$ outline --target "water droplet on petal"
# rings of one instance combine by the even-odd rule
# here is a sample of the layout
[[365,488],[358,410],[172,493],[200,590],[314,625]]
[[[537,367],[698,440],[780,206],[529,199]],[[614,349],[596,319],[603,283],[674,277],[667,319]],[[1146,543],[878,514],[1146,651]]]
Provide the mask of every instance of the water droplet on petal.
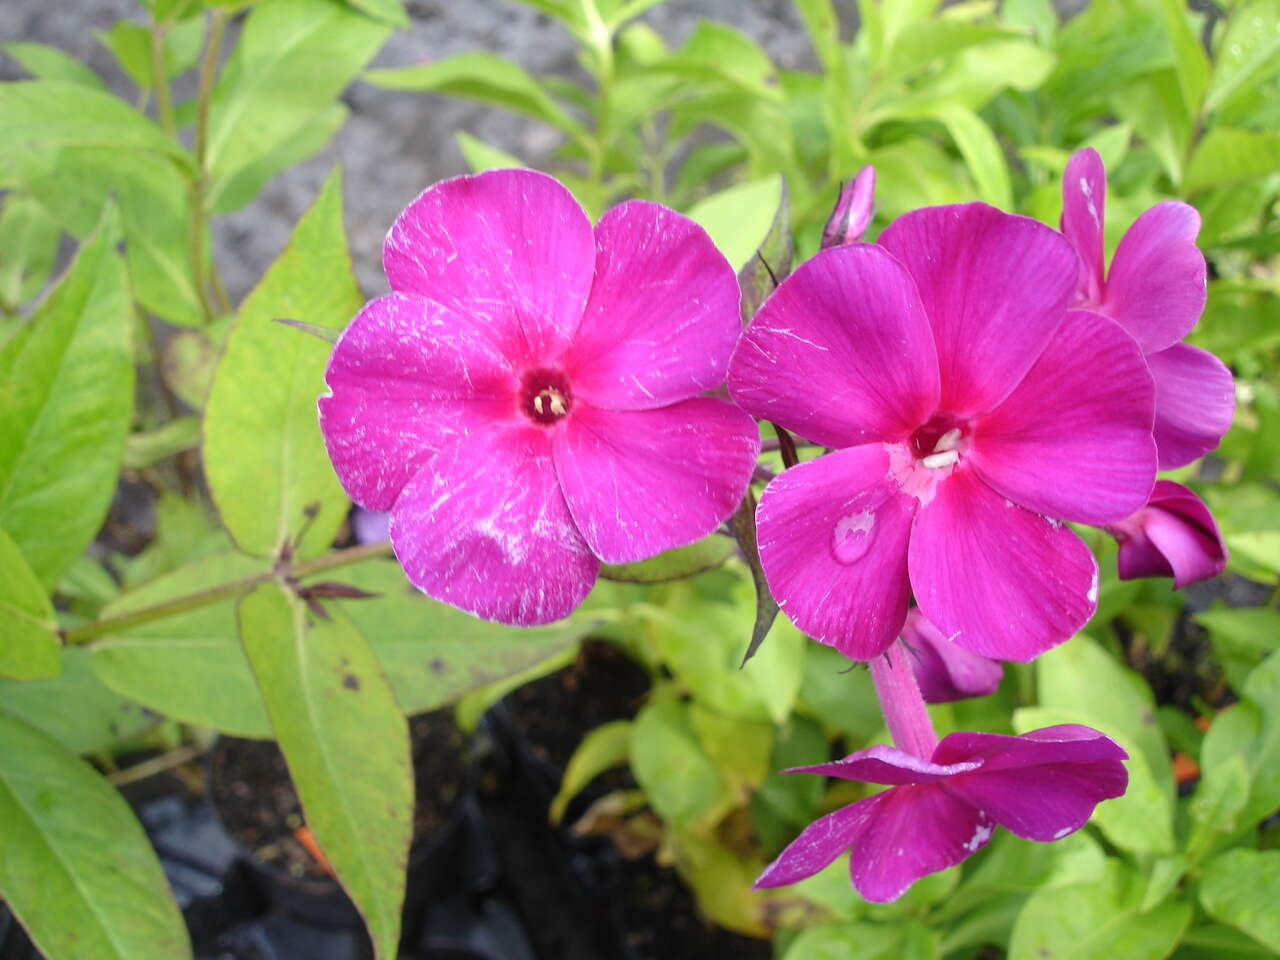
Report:
[[875,515],[868,510],[849,514],[839,519],[833,529],[832,551],[838,561],[845,564],[852,564],[858,561],[868,550],[874,537],[875,529]]

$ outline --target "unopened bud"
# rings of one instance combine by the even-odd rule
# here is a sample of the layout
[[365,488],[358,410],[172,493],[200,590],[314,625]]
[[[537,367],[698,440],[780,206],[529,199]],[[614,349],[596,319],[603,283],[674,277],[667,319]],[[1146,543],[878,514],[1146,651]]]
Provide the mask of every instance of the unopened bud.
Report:
[[874,213],[875,171],[873,166],[867,165],[842,189],[833,211],[824,228],[821,243],[822,249],[859,242]]

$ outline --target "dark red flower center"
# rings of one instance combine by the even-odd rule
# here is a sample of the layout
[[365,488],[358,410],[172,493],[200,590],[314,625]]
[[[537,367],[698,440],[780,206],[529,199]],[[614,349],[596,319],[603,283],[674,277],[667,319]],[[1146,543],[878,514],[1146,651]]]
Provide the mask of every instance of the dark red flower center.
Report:
[[925,467],[935,468],[948,466],[957,462],[966,445],[969,429],[967,423],[950,413],[937,413],[923,426],[914,431],[910,439],[912,453]]
[[540,425],[554,424],[565,417],[572,407],[573,398],[567,378],[561,371],[542,368],[538,368],[526,372],[523,378],[520,396],[520,407],[529,418]]

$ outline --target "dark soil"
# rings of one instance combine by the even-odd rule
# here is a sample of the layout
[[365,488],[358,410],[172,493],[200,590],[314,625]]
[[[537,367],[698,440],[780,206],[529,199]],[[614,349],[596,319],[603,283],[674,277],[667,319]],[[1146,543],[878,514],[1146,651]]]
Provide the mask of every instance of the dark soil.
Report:
[[562,771],[585,734],[604,723],[634,717],[650,687],[650,679],[646,671],[615,645],[606,641],[589,640],[583,643],[578,658],[568,667],[514,690],[505,700],[516,728],[536,758]]
[[[541,960],[767,960],[773,955],[769,942],[738,936],[708,923],[699,913],[694,896],[673,869],[661,867],[649,856],[634,860],[622,858],[607,838],[582,839],[547,829],[545,806],[531,802],[527,791],[504,789],[503,779],[491,770],[483,779],[480,799],[494,836],[513,897]],[[541,774],[558,778],[585,734],[603,723],[633,717],[642,705],[651,683],[649,675],[617,646],[605,641],[586,641],[574,664],[513,691],[505,700],[507,733],[519,741],[517,748],[537,759]],[[616,769],[606,773],[571,806],[565,822],[570,825],[590,801],[608,791],[636,787],[628,770]]]
[[[222,737],[210,758],[210,795],[227,830],[237,842],[259,860],[296,878],[328,879],[328,875],[294,834],[305,823],[301,807],[281,752],[274,742]],[[415,716],[409,720],[416,795],[413,838],[416,843],[432,835],[449,821],[467,779],[463,755],[464,741],[447,710]]]

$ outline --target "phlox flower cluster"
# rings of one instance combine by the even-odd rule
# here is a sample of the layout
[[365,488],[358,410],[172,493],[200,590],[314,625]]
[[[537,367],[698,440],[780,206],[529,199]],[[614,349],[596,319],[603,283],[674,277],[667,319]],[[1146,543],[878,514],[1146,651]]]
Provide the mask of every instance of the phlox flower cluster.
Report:
[[743,501],[760,455],[759,419],[826,450],[783,471],[764,488],[755,516],[761,566],[778,604],[803,632],[869,665],[894,744],[800,770],[888,786],[811,824],[764,873],[759,886],[786,885],[825,867],[848,849],[853,883],[868,900],[893,900],[920,876],[955,864],[984,846],[997,824],[1032,840],[1055,841],[1084,825],[1097,803],[1125,791],[1124,750],[1095,729],[1064,725],[1013,737],[966,731],[936,739],[924,704],[991,693],[1001,680],[1000,660],[1029,660],[1077,632],[1097,609],[1098,569],[1092,552],[1065,522],[1100,526],[1120,540],[1120,576],[1172,576],[1177,587],[1220,571],[1226,554],[1209,511],[1188,488],[1156,478],[1156,469],[1182,465],[1214,448],[1233,415],[1231,375],[1213,356],[1181,342],[1204,306],[1204,260],[1195,246],[1198,216],[1184,204],[1159,204],[1135,223],[1103,270],[1105,176],[1096,153],[1081,150],[1066,169],[1062,231],[976,203],[921,209],[900,216],[872,243],[858,242],[872,216],[875,172],[868,168],[842,193],[817,254],[785,278],[743,330],[734,271],[699,225],[662,205],[633,201],[611,209],[594,226],[567,190],[548,175],[510,169],[444,181],[423,192],[392,226],[383,253],[391,293],[367,303],[336,343],[319,406],[322,433],[339,480],[362,509],[389,512],[389,540],[409,579],[430,596],[487,619],[526,627],[567,616],[589,593],[602,564],[637,561],[717,532]]

